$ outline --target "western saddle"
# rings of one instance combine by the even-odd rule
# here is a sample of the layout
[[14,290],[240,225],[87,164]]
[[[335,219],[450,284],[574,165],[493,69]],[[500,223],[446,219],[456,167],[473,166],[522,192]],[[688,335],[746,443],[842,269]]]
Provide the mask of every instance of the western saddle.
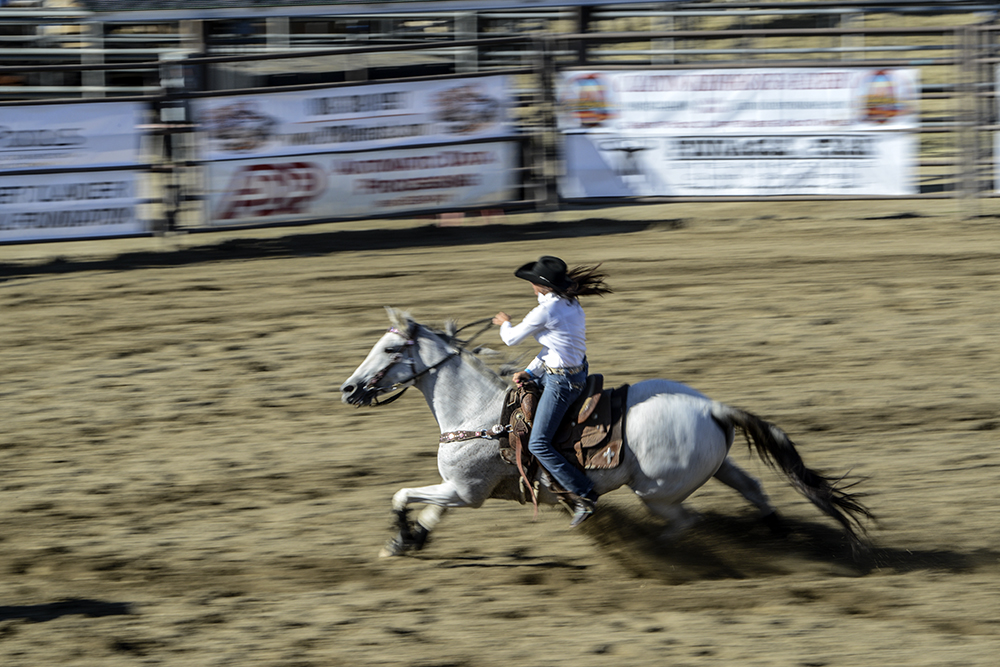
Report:
[[[628,385],[605,390],[603,386],[603,374],[588,375],[584,389],[580,396],[569,408],[553,440],[553,444],[571,463],[581,470],[610,469],[619,465],[624,437],[624,419]],[[539,464],[528,448],[531,426],[540,391],[532,382],[508,391],[500,423],[511,427],[509,434],[501,439],[500,455],[507,462],[517,466],[521,476],[522,494],[527,486],[533,502],[537,507],[537,498],[533,480],[539,472]],[[548,474],[543,472],[542,478],[551,491],[561,498],[567,493],[553,481]]]

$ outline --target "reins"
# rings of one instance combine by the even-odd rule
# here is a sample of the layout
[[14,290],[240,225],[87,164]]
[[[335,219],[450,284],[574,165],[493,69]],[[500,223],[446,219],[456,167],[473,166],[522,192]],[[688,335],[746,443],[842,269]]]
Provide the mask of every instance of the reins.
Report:
[[467,340],[462,342],[463,343],[459,346],[463,348],[468,346],[473,341],[488,330],[492,325],[493,317],[489,317],[471,322],[456,330],[452,338],[457,337],[457,334],[469,327],[485,323],[486,325]]

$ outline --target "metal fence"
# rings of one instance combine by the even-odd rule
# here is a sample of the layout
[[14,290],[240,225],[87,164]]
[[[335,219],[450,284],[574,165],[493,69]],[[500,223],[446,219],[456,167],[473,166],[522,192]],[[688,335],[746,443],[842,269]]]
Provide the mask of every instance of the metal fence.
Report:
[[909,67],[921,70],[918,192],[908,198],[961,197],[971,209],[980,199],[996,196],[996,169],[998,31],[997,4],[978,2],[884,2],[717,2],[571,6],[499,11],[297,16],[262,15],[233,20],[189,20],[103,21],[101,16],[75,10],[0,9],[0,108],[27,104],[136,99],[149,103],[151,139],[145,148],[161,230],[200,228],[201,170],[185,105],[188,99],[246,91],[275,91],[500,73],[509,74],[517,83],[514,117],[524,144],[523,195],[505,207],[558,206],[555,183],[561,172],[552,78],[560,71],[579,69],[719,69],[775,67]]

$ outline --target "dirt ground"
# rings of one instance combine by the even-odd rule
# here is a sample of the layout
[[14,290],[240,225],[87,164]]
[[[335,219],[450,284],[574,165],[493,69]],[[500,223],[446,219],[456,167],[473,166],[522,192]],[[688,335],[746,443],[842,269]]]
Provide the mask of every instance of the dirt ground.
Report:
[[[371,222],[141,239],[0,247],[0,663],[6,667],[50,665],[196,665],[480,667],[546,666],[995,666],[1000,649],[1000,462],[997,378],[1000,371],[1000,216],[988,213],[967,220],[954,202],[790,202],[765,204],[682,204],[512,215],[498,224],[437,227],[429,220]],[[600,515],[574,532],[565,512],[501,502],[449,514],[426,549],[414,558],[378,559],[376,553],[390,534],[390,498],[399,487],[436,483],[436,426],[418,392],[377,410],[342,405],[338,390],[387,325],[383,304],[408,309],[422,323],[469,322],[503,309],[517,318],[534,305],[530,290],[511,271],[541,254],[558,254],[573,264],[603,261],[616,293],[587,301],[591,368],[613,384],[666,376],[765,417],[787,430],[812,468],[859,477],[879,522],[870,526],[873,551],[855,561],[837,527],[737,442],[733,456],[762,481],[793,530],[785,538],[766,531],[740,496],[713,480],[688,501],[705,519],[682,537],[669,542],[626,488],[602,498]]]

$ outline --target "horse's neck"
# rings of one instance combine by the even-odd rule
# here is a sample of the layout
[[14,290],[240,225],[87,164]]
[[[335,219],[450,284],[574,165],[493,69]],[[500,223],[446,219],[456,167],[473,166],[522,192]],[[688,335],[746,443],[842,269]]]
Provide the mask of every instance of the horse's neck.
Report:
[[442,431],[477,429],[493,424],[499,419],[506,388],[493,377],[476,368],[472,363],[459,356],[454,360],[445,364],[432,373],[421,379],[417,386],[421,390]]

